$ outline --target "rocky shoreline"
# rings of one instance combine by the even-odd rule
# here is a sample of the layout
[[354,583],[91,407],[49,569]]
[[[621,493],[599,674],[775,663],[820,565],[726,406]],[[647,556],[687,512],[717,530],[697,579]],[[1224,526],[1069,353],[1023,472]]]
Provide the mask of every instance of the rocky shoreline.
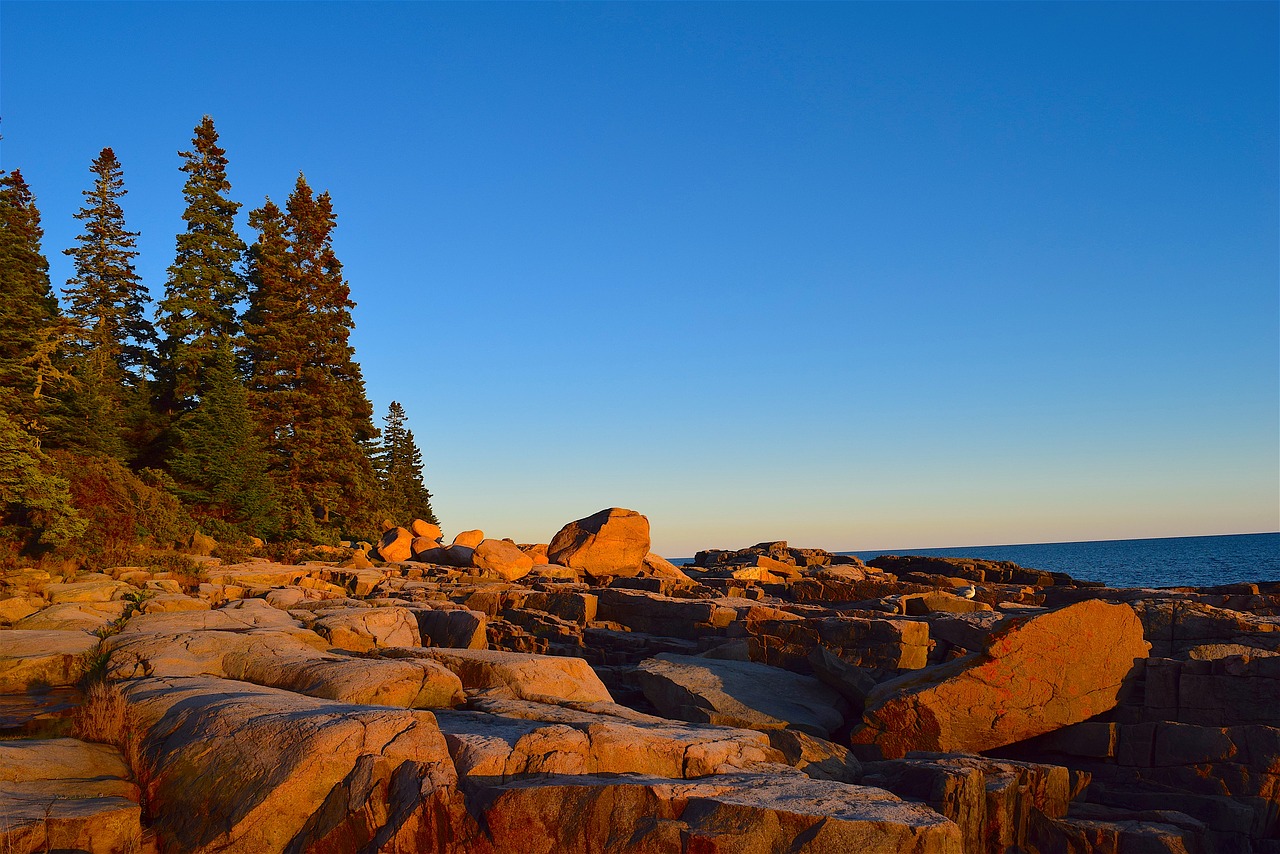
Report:
[[651,553],[647,518],[616,507],[568,524],[546,544],[521,545],[468,530],[446,543],[439,529],[421,521],[299,564],[200,560],[198,571],[119,566],[65,578],[38,568],[5,572],[0,605],[0,843],[2,851],[175,852],[836,852],[1280,852],[1280,582],[1200,588],[1116,589],[1007,563],[889,555],[869,562],[781,543],[699,552],[692,567],[678,568]]

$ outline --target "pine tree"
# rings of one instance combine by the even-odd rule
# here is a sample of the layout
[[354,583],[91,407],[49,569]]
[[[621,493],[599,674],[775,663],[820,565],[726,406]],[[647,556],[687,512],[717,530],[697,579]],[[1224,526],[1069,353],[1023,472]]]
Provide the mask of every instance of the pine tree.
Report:
[[146,416],[145,371],[155,344],[155,329],[143,313],[147,295],[134,266],[137,233],[127,230],[119,200],[125,193],[121,166],[112,149],[106,147],[93,162],[94,187],[84,192],[87,204],[74,216],[85,224],[76,246],[63,252],[74,259],[75,273],[65,290],[72,330],[68,348],[74,383],[64,402],[63,432],[75,447],[122,459],[128,456],[124,436],[136,437]]
[[259,534],[272,532],[274,525],[275,499],[267,474],[267,459],[249,411],[247,392],[237,373],[235,356],[229,338],[219,342],[214,361],[207,371],[208,386],[195,408],[179,417],[174,426],[170,471],[179,484],[178,495],[186,503],[195,505],[198,515],[238,525],[247,533]]
[[208,384],[207,375],[214,362],[222,339],[235,339],[239,332],[238,308],[246,295],[246,283],[240,269],[246,247],[235,231],[234,217],[240,206],[225,196],[231,186],[226,175],[227,160],[211,118],[206,115],[195,129],[192,151],[180,152],[184,162],[181,168],[188,176],[184,189],[186,231],[178,236],[175,262],[169,267],[165,298],[159,302],[158,325],[162,333],[157,370],[162,410],[171,414],[190,408]]
[[384,420],[379,468],[388,511],[392,518],[405,522],[415,518],[438,524],[430,503],[431,496],[423,482],[421,454],[411,430],[407,429],[404,408],[396,401],[392,401]]
[[250,253],[251,305],[245,316],[254,411],[260,418],[279,494],[290,505],[282,509],[300,525],[313,516],[324,527],[367,532],[382,513],[382,494],[368,448],[377,435],[361,372],[349,342],[354,304],[331,243],[336,221],[328,193],[316,196],[301,175],[283,212],[269,201],[250,216],[260,236]]
[[50,387],[60,376],[60,354],[65,328],[49,281],[48,263],[41,250],[43,231],[34,196],[19,170],[6,174],[0,171],[0,410],[10,415],[18,426],[38,436],[43,431]]

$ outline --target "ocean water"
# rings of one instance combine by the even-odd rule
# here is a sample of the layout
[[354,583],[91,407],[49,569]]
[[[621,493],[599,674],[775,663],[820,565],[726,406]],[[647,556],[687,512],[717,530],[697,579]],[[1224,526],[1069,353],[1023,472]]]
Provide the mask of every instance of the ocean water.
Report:
[[1280,533],[1234,535],[963,547],[935,549],[902,549],[845,553],[867,560],[883,554],[965,557],[1013,562],[1025,567],[1067,573],[1076,578],[1103,582],[1112,587],[1208,586],[1238,582],[1280,581]]

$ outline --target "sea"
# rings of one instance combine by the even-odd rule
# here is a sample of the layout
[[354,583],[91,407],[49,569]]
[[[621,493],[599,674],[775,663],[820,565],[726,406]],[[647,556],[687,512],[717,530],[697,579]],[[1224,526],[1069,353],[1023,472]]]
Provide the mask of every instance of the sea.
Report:
[[[1111,587],[1139,587],[1208,586],[1240,582],[1280,581],[1280,533],[1254,533],[1231,535],[957,547],[920,549],[910,548],[848,552],[866,561],[883,554],[963,557],[1014,562],[1023,567],[1066,573],[1077,579],[1100,581]],[[672,562],[679,564],[693,561],[678,559]]]

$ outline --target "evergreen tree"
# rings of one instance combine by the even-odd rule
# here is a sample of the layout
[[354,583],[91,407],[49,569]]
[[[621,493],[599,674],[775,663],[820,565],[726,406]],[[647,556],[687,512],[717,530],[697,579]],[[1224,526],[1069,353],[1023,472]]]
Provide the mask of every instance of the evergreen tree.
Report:
[[95,176],[93,188],[82,192],[88,201],[74,217],[84,223],[84,233],[77,238],[78,245],[63,252],[74,259],[75,275],[67,284],[68,316],[75,322],[75,336],[71,351],[74,356],[93,352],[110,358],[119,370],[121,382],[139,383],[155,338],[154,328],[143,312],[148,297],[134,266],[137,232],[127,231],[119,200],[125,193],[121,166],[112,148],[104,148],[90,167]]
[[260,418],[279,494],[288,505],[283,510],[300,525],[313,517],[323,526],[351,531],[370,531],[382,512],[382,494],[368,447],[378,435],[372,423],[372,410],[349,338],[354,304],[331,244],[336,221],[328,193],[316,196],[301,175],[283,212],[269,201],[250,216],[260,236],[250,253],[250,305],[245,321],[254,411]]
[[269,533],[274,527],[275,498],[267,475],[267,460],[249,410],[247,392],[236,371],[235,357],[229,339],[222,338],[207,374],[208,387],[195,408],[179,416],[174,426],[170,471],[178,483],[177,493],[184,502],[194,505],[199,515],[238,525],[248,533]]
[[106,147],[93,162],[94,187],[84,192],[87,204],[74,216],[85,224],[76,246],[63,252],[74,259],[75,273],[65,290],[72,329],[69,352],[74,383],[64,405],[64,438],[76,447],[122,459],[128,456],[124,436],[136,437],[146,416],[145,372],[155,341],[155,330],[143,312],[147,295],[134,266],[137,233],[127,230],[119,200],[125,193],[121,166],[112,149]]
[[421,453],[414,439],[412,431],[407,428],[404,408],[393,400],[385,417],[382,435],[382,451],[379,457],[379,474],[382,481],[387,509],[392,518],[405,523],[416,518],[438,524],[430,503],[430,494],[423,482]]
[[10,415],[18,425],[38,436],[43,429],[51,384],[60,377],[60,352],[65,329],[48,275],[48,263],[41,250],[42,227],[34,196],[20,172],[16,170],[7,174],[0,172],[0,410]]
[[165,298],[159,302],[158,323],[162,336],[157,371],[162,409],[169,415],[190,408],[208,384],[207,372],[211,369],[222,339],[235,339],[239,332],[238,307],[246,295],[246,283],[240,271],[245,247],[234,228],[234,217],[240,206],[225,196],[231,187],[226,175],[227,160],[211,118],[206,115],[195,129],[192,151],[180,152],[184,162],[181,168],[188,176],[184,189],[186,231],[178,236],[175,262],[169,267]]

